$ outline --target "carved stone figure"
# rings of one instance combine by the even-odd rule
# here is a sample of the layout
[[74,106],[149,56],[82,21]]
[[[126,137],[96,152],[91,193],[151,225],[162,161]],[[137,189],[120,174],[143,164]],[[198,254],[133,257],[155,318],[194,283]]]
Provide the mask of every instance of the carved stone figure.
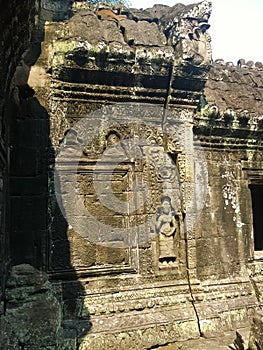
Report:
[[107,147],[115,145],[120,141],[120,137],[118,133],[115,131],[111,131],[107,134],[106,139]]
[[116,157],[125,157],[125,152],[121,143],[121,139],[119,133],[114,130],[111,130],[106,136],[106,147],[104,153],[105,156]]
[[211,3],[208,1],[203,1],[197,4],[184,8],[186,9],[178,16],[178,9],[175,5],[172,9],[170,14],[166,14],[164,18],[168,20],[161,19],[164,24],[164,31],[167,36],[168,43],[174,47],[176,52],[178,50],[180,56],[186,61],[196,65],[210,64],[212,56],[211,50],[210,37],[207,30],[210,26],[208,20],[211,14]]
[[156,230],[159,234],[159,262],[162,264],[167,264],[176,262],[176,257],[174,247],[174,239],[175,235],[179,230],[179,219],[177,215],[176,215],[172,206],[170,197],[166,196],[162,199],[162,203],[158,211],[157,219],[156,224]]

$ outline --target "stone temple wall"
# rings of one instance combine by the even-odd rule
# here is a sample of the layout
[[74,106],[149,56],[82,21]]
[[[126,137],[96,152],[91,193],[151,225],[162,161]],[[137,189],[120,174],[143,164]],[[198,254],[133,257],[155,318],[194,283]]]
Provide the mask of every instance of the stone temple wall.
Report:
[[[186,6],[179,4],[172,7],[158,5],[144,11],[119,7],[114,9],[94,8],[85,2],[42,1],[38,7],[37,28],[29,45],[30,35],[18,54],[8,82],[6,72],[3,77],[12,91],[3,101],[9,101],[3,114],[7,120],[9,152],[8,209],[6,236],[9,242],[11,267],[5,290],[5,305],[1,322],[7,325],[2,332],[6,349],[145,349],[172,342],[184,341],[201,337],[221,336],[227,331],[249,326],[255,311],[261,308],[263,287],[262,276],[262,258],[260,244],[254,242],[253,215],[258,209],[252,208],[251,189],[262,189],[262,64],[240,61],[237,66],[218,60],[212,63],[208,20],[212,9],[209,2]],[[11,78],[22,57],[11,84]]]

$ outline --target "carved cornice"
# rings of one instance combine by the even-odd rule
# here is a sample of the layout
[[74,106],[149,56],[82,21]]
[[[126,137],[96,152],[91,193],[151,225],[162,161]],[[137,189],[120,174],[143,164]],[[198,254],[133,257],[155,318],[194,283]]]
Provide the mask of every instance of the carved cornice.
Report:
[[263,71],[263,63],[259,61],[255,62],[251,60],[247,61],[243,59],[239,59],[235,65],[232,61],[228,61],[226,62],[222,59],[216,59],[214,62],[215,65],[220,66],[225,69],[229,69],[230,70],[236,67],[238,67],[245,70],[249,69],[253,69],[261,71],[262,69]]
[[210,105],[208,104],[195,115],[194,122],[194,132],[203,142],[211,145],[211,147],[223,147],[226,145],[242,148],[243,147],[260,149],[262,145],[263,117],[247,111],[236,111],[230,108],[221,111],[216,105]]

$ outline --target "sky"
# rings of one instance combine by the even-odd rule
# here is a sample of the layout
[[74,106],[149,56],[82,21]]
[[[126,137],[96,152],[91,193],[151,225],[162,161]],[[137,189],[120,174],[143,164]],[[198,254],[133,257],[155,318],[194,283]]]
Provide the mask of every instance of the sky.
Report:
[[[213,60],[221,58],[226,62],[230,61],[236,64],[241,57],[247,61],[251,60],[255,62],[258,61],[263,62],[263,0],[210,0],[212,3],[212,14],[209,21],[210,26],[209,30],[212,40],[212,56]],[[131,7],[142,8],[152,7],[156,3],[172,6],[179,2],[186,5],[200,2],[202,0],[131,0]]]

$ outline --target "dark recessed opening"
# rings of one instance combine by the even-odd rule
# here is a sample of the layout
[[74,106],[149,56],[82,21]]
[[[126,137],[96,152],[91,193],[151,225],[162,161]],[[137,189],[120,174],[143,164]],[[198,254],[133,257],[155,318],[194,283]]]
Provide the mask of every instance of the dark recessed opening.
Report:
[[256,251],[261,250],[263,250],[263,185],[250,185],[251,194],[252,198],[253,220],[254,236],[254,248]]

